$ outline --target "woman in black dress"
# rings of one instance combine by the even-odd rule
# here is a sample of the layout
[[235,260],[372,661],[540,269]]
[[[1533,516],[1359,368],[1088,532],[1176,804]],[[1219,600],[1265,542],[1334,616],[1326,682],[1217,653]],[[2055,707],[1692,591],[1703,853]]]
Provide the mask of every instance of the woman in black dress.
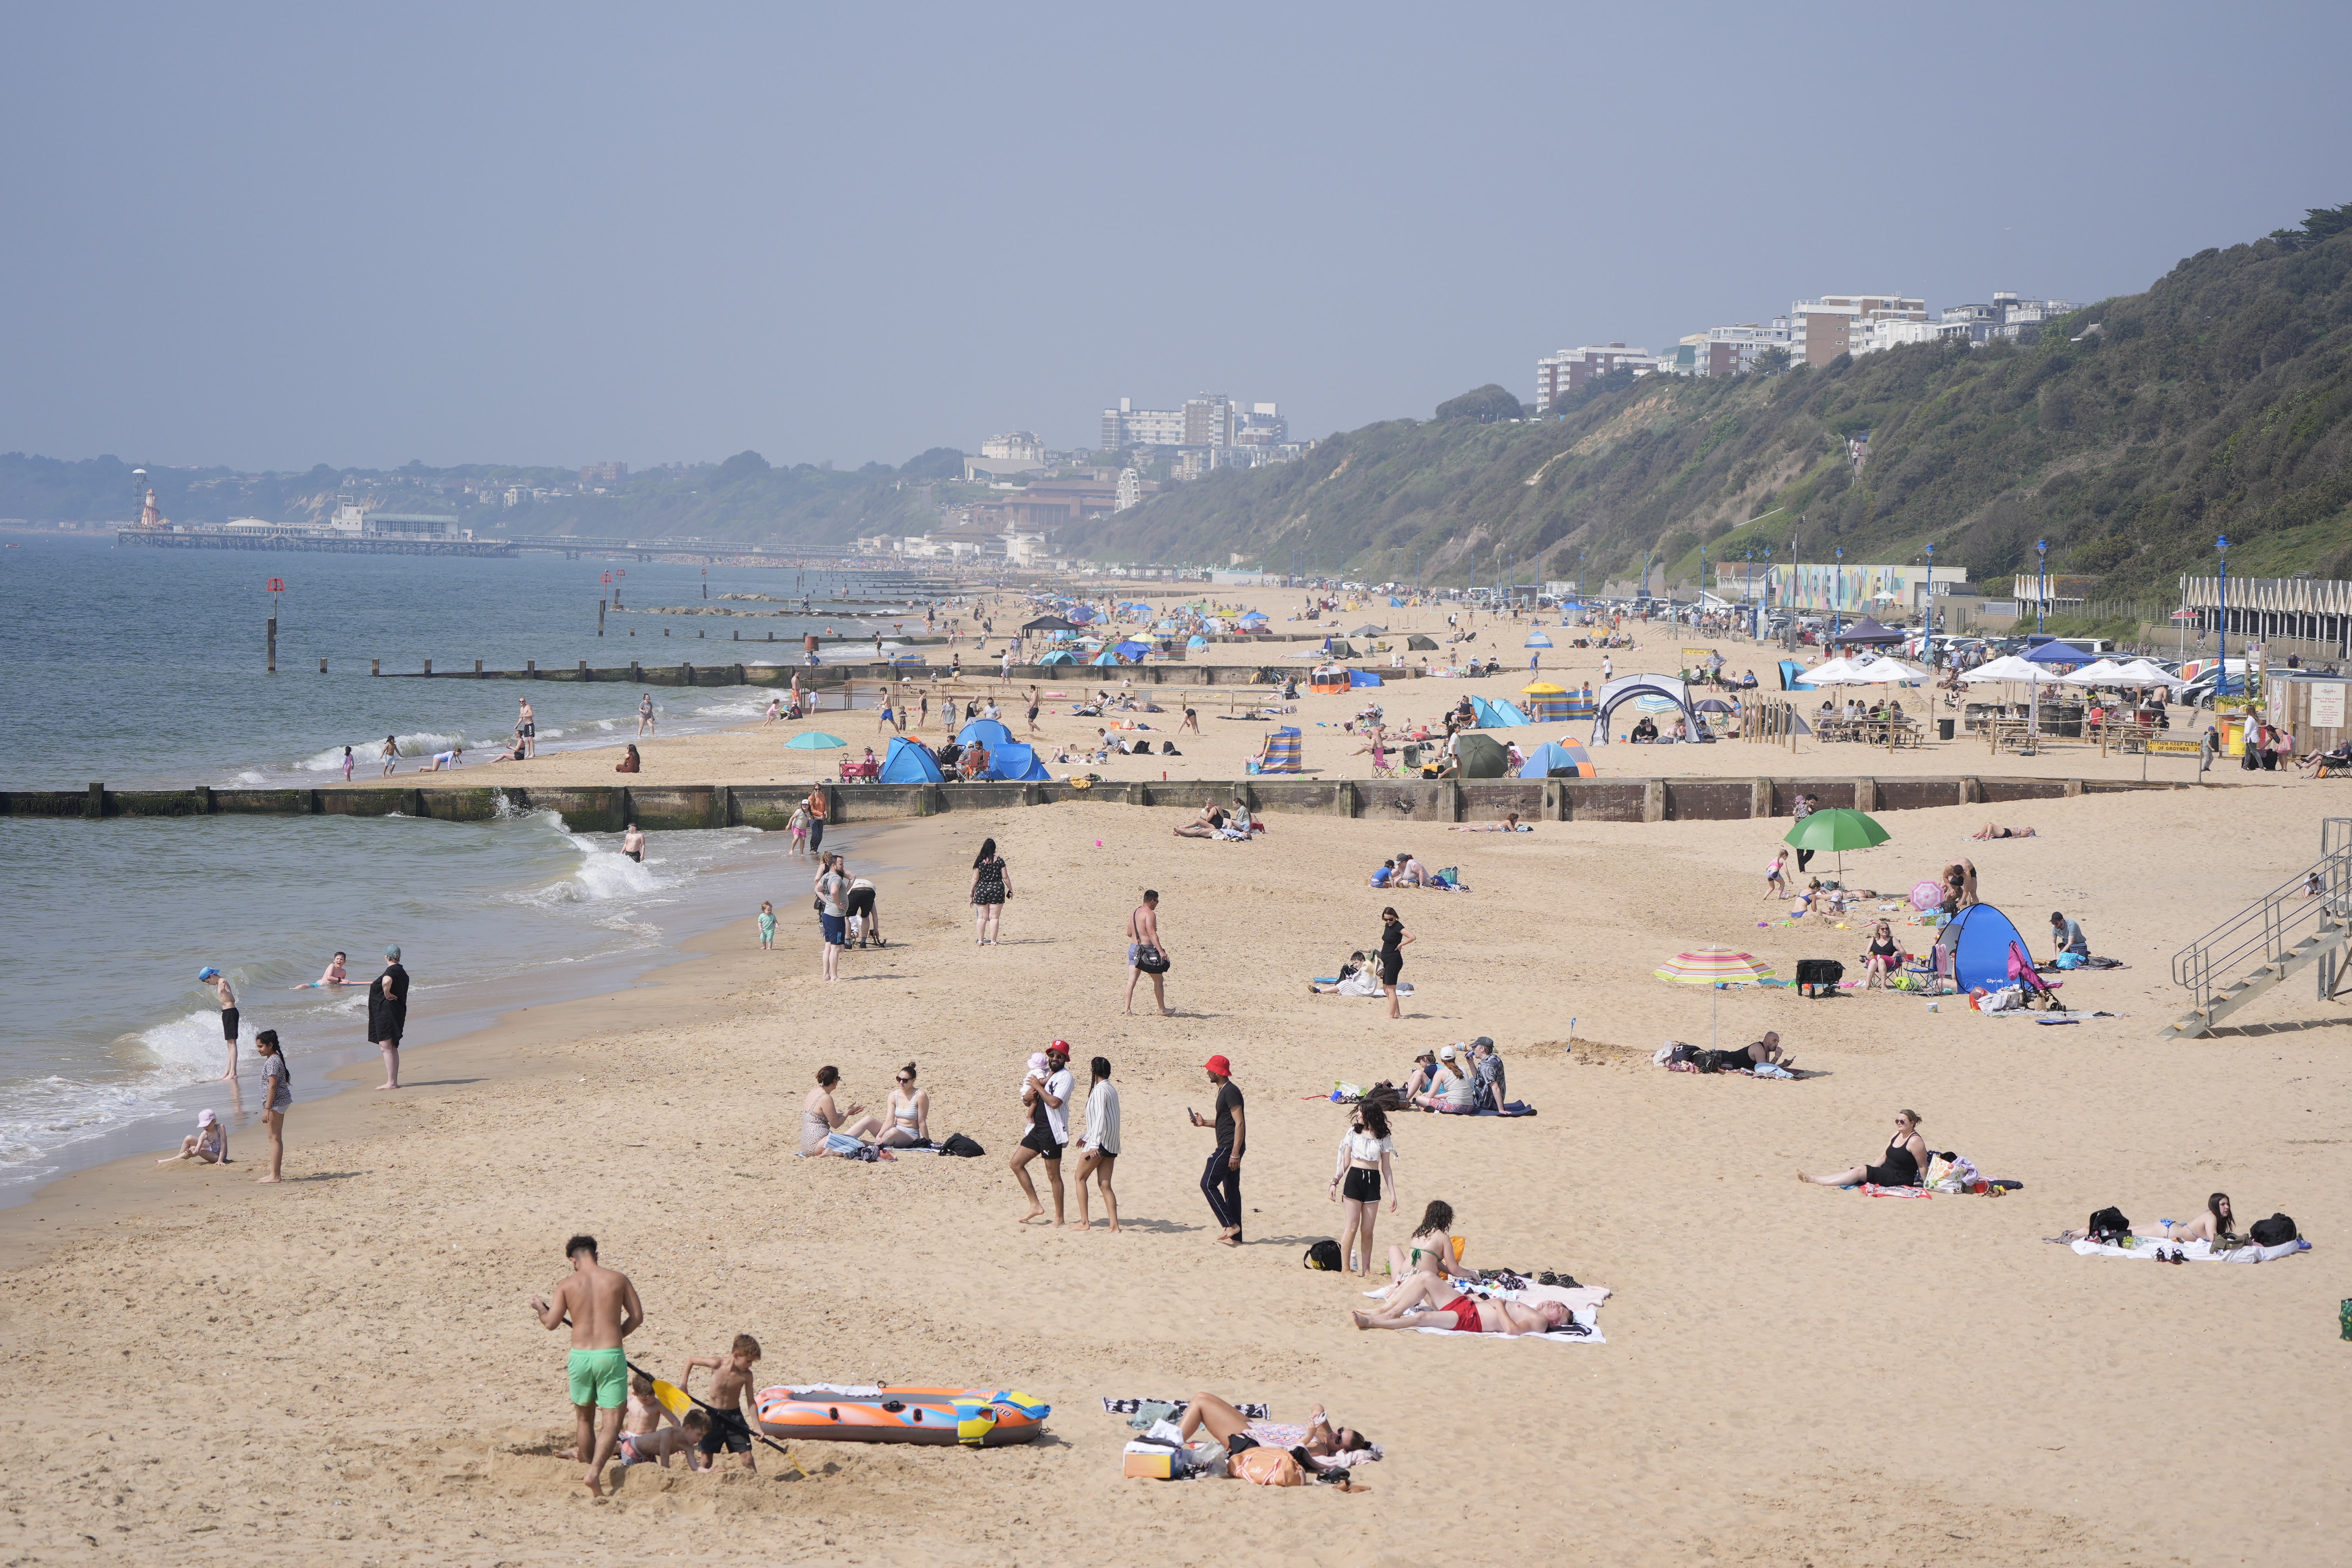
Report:
[[1391,1003],[1390,1018],[1401,1019],[1396,984],[1402,967],[1402,947],[1412,943],[1415,939],[1404,930],[1394,907],[1387,907],[1381,911],[1382,928],[1380,953],[1380,973],[1382,988]]
[[1920,1120],[1916,1112],[1906,1108],[1895,1117],[1895,1131],[1887,1145],[1882,1164],[1853,1167],[1833,1174],[1814,1176],[1798,1173],[1800,1182],[1847,1188],[1865,1183],[1883,1186],[1902,1187],[1920,1184],[1930,1156],[1919,1131]]
[[996,945],[997,931],[1003,907],[1010,896],[1008,870],[1005,861],[998,856],[994,838],[985,838],[974,861],[970,900],[975,910],[976,933],[978,945]]

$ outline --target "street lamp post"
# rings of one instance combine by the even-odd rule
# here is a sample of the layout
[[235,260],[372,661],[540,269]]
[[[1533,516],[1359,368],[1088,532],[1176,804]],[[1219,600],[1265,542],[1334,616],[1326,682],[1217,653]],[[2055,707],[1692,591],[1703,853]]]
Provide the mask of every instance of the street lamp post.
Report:
[[2217,536],[2217,551],[2219,558],[2219,600],[2218,621],[2219,652],[2218,674],[2214,689],[2217,696],[2228,694],[2227,653],[2226,552],[2229,543],[2226,535]]
[[1764,546],[1766,572],[1765,584],[1759,612],[1758,641],[1760,641],[1760,610],[1769,608],[1773,585],[1772,548],[1769,543]]
[[2046,609],[2048,579],[2046,562],[2048,545],[2047,540],[2037,540],[2038,571],[2036,631],[2037,638],[2043,634]]
[[1933,651],[1933,639],[1935,615],[1933,606],[1934,590],[1933,565],[1934,546],[1931,542],[1925,548],[1927,565],[1926,595],[1922,613],[1923,637],[1923,653],[1927,667],[1931,671],[1936,668]]
[[1832,647],[1842,636],[1842,618],[1843,590],[1842,568],[1843,544],[1833,547],[1834,561],[1832,582],[1833,609],[1833,627]]

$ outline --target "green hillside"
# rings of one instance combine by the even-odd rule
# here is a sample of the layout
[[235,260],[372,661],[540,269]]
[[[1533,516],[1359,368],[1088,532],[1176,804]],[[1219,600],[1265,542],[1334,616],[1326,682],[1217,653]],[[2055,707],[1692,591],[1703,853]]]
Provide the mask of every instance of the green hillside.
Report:
[[[1826,561],[1839,545],[1849,562],[1914,560],[1926,543],[1981,583],[2032,565],[2037,538],[2050,541],[2052,570],[2098,575],[2101,597],[2168,593],[2180,570],[2210,570],[2215,534],[2230,535],[2233,573],[2352,576],[2352,206],[2314,212],[2304,227],[2186,258],[2144,294],[2105,300],[2057,322],[2032,346],[1917,345],[1780,374],[1706,382],[1655,377],[1600,388],[1560,418],[1495,423],[1493,388],[1444,405],[1439,420],[1381,422],[1324,441],[1299,463],[1214,474],[1060,537],[1064,551],[1104,561],[1226,562],[1231,555],[1284,571],[1298,549],[1325,570],[1378,582],[1420,575],[1433,584],[1498,581],[1515,556],[1520,579],[1576,577],[1583,551],[1588,582],[1633,574],[1654,550],[1671,579],[1695,579],[1700,543],[1718,561],[1771,543],[1778,560]],[[1850,460],[1847,437],[1868,435],[1866,460]]]

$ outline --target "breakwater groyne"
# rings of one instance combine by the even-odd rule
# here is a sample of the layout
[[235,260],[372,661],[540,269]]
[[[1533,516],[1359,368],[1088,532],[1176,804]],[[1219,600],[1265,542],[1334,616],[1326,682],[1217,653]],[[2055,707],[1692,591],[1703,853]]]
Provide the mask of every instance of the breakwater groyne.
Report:
[[[820,665],[728,663],[655,665],[634,661],[625,666],[592,667],[583,659],[570,667],[528,665],[521,670],[487,670],[478,659],[471,668],[438,668],[428,659],[416,670],[383,670],[381,660],[371,660],[371,675],[385,679],[523,680],[616,683],[667,687],[790,686],[797,673],[803,689],[828,689],[862,681],[876,687],[954,679],[1005,685],[1066,683],[1086,686],[1148,685],[1276,687],[1307,673],[1303,668],[1244,665],[1196,665],[1176,662],[1117,667],[1014,665],[1006,677],[996,664],[976,660],[970,666],[837,661]],[[1415,671],[1382,671],[1384,677],[1407,677]]]
[[455,821],[487,821],[520,810],[550,808],[579,830],[615,832],[633,822],[648,830],[689,830],[744,826],[780,830],[813,787],[825,792],[829,821],[846,824],[1089,801],[1185,810],[1241,798],[1255,811],[1423,823],[1488,822],[1516,812],[1523,821],[1658,822],[1788,817],[1798,794],[1811,795],[1820,805],[1874,812],[2046,799],[2127,791],[2221,787],[2181,784],[1981,775],[1500,780],[1360,780],[1255,776],[1236,780],[914,784],[532,785],[524,763],[499,784],[111,790],[96,782],[80,790],[0,792],[0,815],[53,818],[190,817],[226,815],[406,816]]

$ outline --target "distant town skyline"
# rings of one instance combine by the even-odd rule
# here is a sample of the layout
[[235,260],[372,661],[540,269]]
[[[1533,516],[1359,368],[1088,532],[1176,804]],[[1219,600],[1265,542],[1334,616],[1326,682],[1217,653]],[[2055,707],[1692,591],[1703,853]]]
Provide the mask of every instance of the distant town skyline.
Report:
[[1581,344],[1668,346],[1721,323],[1762,321],[1827,289],[1903,289],[1937,310],[2006,289],[2085,302],[2144,289],[2186,254],[2251,239],[2351,195],[2352,100],[2334,79],[2352,41],[2345,7],[2286,3],[2238,17],[2175,3],[2121,9],[1992,4],[1912,13],[1816,2],[1634,15],[1618,7],[1501,5],[1458,15],[1393,5],[1208,8],[1185,22],[1067,7],[901,14],[715,5],[660,17],[614,5],[404,7],[394,13],[20,7],[0,61],[6,289],[0,289],[0,450],[235,469],[718,460],[748,447],[780,464],[890,462],[1020,427],[1057,451],[1092,447],[1105,405],[1177,409],[1205,387],[1278,400],[1291,442],[1405,416],[1491,381],[1532,402],[1535,360]]

